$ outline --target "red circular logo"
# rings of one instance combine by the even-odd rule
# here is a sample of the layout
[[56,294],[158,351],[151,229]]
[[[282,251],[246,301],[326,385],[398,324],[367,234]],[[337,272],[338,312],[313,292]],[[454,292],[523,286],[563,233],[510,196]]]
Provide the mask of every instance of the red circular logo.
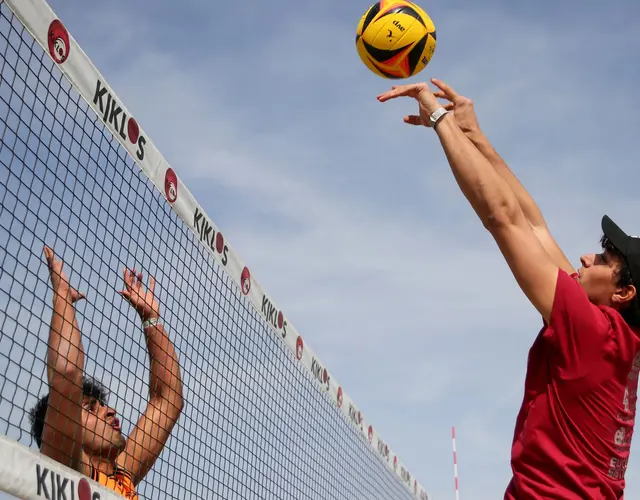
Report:
[[222,234],[223,233],[218,232],[216,236],[216,243],[215,241],[217,253],[222,253],[224,249],[224,238]]
[[302,358],[304,346],[303,344],[303,340],[301,336],[297,336],[296,347],[296,354],[298,361]]
[[81,478],[78,484],[78,496],[79,500],[91,500],[92,494],[91,488],[89,483],[87,479]]
[[138,142],[139,134],[139,126],[134,118],[130,117],[128,121],[127,127],[127,131],[129,139],[132,144],[136,144]]
[[341,388],[342,387],[339,387],[337,393],[337,405],[339,409],[342,405],[343,401],[343,392]]
[[280,311],[278,315],[277,320],[278,328],[280,329],[283,327],[284,319],[283,313]]
[[167,199],[170,203],[174,203],[177,199],[178,195],[178,183],[177,176],[174,171],[170,168],[168,168],[165,174],[165,183],[164,181],[165,193]]
[[326,383],[327,383],[328,377],[328,373],[326,367],[323,372],[323,382]]
[[251,278],[249,269],[245,266],[241,274],[241,287],[242,293],[246,296],[249,292],[251,288]]
[[48,43],[49,51],[51,56],[57,64],[61,64],[65,62],[68,57],[70,48],[69,35],[62,22],[56,19],[57,20],[52,21],[49,27],[48,34]]

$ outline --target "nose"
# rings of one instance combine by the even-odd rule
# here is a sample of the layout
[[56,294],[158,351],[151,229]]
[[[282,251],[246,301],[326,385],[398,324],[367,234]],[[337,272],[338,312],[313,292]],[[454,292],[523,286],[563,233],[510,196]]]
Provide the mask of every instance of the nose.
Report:
[[586,268],[590,267],[593,263],[595,259],[595,254],[590,254],[586,255],[583,255],[580,259],[581,263],[584,268]]
[[107,418],[111,418],[116,416],[116,410],[110,407],[107,407],[105,417]]

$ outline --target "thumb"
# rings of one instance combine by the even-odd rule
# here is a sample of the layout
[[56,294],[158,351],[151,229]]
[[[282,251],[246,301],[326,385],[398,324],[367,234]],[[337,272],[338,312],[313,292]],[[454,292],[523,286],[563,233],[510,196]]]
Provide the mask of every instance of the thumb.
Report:
[[424,125],[420,117],[416,115],[408,115],[403,118],[404,122],[411,125],[418,126]]
[[86,298],[85,294],[74,289],[72,292],[72,301],[75,302],[82,301],[80,300],[86,299]]

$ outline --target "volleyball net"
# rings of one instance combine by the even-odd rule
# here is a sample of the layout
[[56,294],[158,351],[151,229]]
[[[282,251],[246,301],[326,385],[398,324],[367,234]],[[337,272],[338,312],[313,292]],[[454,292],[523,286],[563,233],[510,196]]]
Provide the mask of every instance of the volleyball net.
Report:
[[[80,499],[144,498],[303,499],[428,499],[427,494],[256,279],[209,216],[158,151],[147,134],[43,0],[0,0],[0,407],[0,491],[26,499]],[[97,462],[87,456],[114,462],[112,470],[103,473],[111,482],[100,481]],[[50,396],[30,418],[30,413],[46,393]],[[85,295],[85,300],[74,301],[73,289]],[[135,485],[136,494],[125,489],[128,480]],[[94,385],[78,383],[80,374]],[[129,440],[120,444],[118,433]]]

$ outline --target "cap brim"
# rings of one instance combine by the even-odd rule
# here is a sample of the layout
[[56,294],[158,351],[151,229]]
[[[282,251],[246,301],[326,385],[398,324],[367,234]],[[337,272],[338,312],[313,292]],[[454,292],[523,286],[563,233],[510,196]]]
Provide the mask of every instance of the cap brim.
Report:
[[624,255],[626,256],[628,250],[629,236],[615,223],[606,215],[604,215],[601,224],[603,233],[609,240],[614,247]]

